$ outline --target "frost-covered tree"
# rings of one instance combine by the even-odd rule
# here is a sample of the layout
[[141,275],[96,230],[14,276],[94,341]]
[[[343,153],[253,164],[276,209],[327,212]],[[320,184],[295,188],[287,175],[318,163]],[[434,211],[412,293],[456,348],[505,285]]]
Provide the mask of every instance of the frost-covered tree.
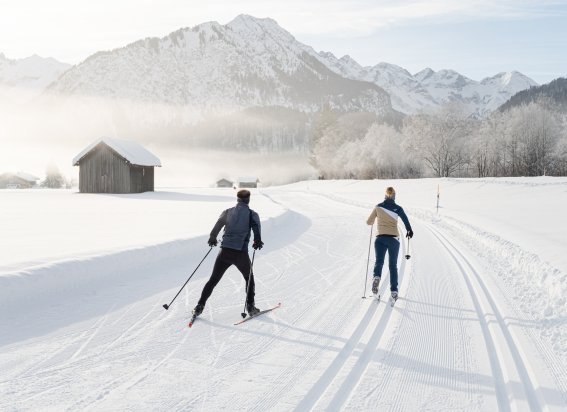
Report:
[[427,174],[440,177],[459,176],[504,176],[567,175],[567,115],[562,113],[549,102],[539,101],[514,107],[506,111],[499,111],[483,121],[466,118],[458,106],[450,105],[435,113],[424,113],[406,117],[401,132],[392,127],[374,122],[370,125],[368,116],[351,114],[340,116],[326,127],[313,150],[314,164],[323,176],[330,178],[405,178],[420,177]]
[[445,177],[461,174],[468,161],[468,154],[465,149],[465,143],[472,133],[473,121],[464,117],[463,112],[456,106],[450,105],[433,114],[421,114],[409,117],[405,120],[403,130],[408,146],[414,147],[434,176]]
[[65,184],[65,180],[59,171],[56,165],[49,165],[46,170],[46,178],[41,184],[42,187],[53,188],[61,188]]
[[567,126],[567,121],[563,123],[563,134],[558,141],[554,153],[554,163],[553,174],[563,176],[567,176],[567,133],[565,133]]
[[537,176],[552,173],[555,148],[561,135],[562,123],[558,114],[552,110],[543,102],[535,102],[513,108],[504,113],[503,119],[505,124],[507,136],[508,169],[510,175],[515,175]]
[[506,147],[506,135],[503,120],[503,115],[497,112],[479,124],[475,131],[472,134],[466,149],[469,154],[470,164],[475,177],[498,176],[505,175]]
[[365,136],[361,141],[359,146],[361,150],[359,162],[354,162],[360,170],[360,173],[366,178],[394,178],[401,177],[404,168],[405,158],[401,150],[402,135],[392,127],[382,124],[374,124],[369,129]]
[[348,147],[348,142],[358,142],[363,138],[371,124],[375,121],[375,115],[368,113],[350,113],[339,116],[335,122],[330,122],[316,142],[312,151],[312,165],[317,168],[322,176],[326,178],[349,178],[356,177],[351,170],[349,164],[356,160],[350,157],[345,151]]

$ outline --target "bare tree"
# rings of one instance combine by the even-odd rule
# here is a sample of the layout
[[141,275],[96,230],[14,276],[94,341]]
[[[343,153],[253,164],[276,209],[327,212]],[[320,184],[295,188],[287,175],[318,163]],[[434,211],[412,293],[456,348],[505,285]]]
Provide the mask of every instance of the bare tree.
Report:
[[439,112],[432,114],[422,114],[408,118],[404,126],[404,133],[410,145],[418,148],[425,163],[437,177],[449,177],[460,171],[468,162],[468,158],[465,148],[465,143],[472,131],[472,121],[464,117],[462,112],[457,106],[449,105]]

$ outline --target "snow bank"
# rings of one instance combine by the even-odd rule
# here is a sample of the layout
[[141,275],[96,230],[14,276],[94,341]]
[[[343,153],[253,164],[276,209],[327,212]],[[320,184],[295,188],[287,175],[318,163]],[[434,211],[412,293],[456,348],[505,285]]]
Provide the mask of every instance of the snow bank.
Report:
[[[82,194],[72,190],[0,190],[0,202],[2,209],[0,220],[0,276],[17,271],[62,260],[91,257],[139,247],[144,247],[208,234],[223,209],[234,206],[236,197],[233,189],[194,188],[185,190],[148,192],[139,194]],[[269,204],[256,190],[252,192],[251,208],[259,210],[262,219],[276,216],[282,213],[282,209]]]
[[[4,314],[0,319],[0,346],[46,333],[77,321],[104,315],[109,309],[114,310],[131,303],[162,292],[180,287],[209,249],[207,245],[208,235],[182,240],[177,240],[161,244],[130,249],[111,254],[59,261],[0,276],[0,311]],[[309,221],[292,211],[287,211],[262,221],[262,230],[266,245],[263,250],[268,252],[290,241],[309,227]],[[215,249],[195,274],[194,279],[210,275],[215,256],[219,249]],[[285,238],[277,237],[283,227],[291,228]],[[164,303],[168,303],[174,296],[164,296]]]

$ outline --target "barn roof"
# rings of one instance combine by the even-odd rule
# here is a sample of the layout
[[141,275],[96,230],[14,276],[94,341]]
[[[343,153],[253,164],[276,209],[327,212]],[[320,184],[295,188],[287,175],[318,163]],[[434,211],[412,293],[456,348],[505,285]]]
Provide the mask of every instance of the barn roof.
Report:
[[89,145],[73,159],[73,165],[77,166],[82,158],[85,156],[100,143],[104,143],[132,164],[139,166],[161,166],[160,160],[154,155],[137,142],[106,137],[102,137]]
[[39,178],[35,176],[28,173],[23,172],[19,172],[14,175],[15,176],[31,183],[35,183]]
[[256,177],[247,176],[245,177],[239,177],[237,180],[237,182],[242,183],[256,183],[258,182],[258,178]]

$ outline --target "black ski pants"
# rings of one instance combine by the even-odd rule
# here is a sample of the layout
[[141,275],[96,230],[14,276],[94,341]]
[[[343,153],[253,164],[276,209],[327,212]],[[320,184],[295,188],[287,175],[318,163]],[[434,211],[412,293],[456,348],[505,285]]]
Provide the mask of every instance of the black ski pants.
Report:
[[[216,259],[210,279],[205,285],[198,303],[204,306],[216,286],[226,271],[231,265],[235,265],[245,279],[248,292],[246,299],[247,304],[254,304],[255,288],[254,277],[251,271],[251,262],[247,250],[239,251],[222,247]],[[249,274],[252,274],[249,287],[248,286]]]

